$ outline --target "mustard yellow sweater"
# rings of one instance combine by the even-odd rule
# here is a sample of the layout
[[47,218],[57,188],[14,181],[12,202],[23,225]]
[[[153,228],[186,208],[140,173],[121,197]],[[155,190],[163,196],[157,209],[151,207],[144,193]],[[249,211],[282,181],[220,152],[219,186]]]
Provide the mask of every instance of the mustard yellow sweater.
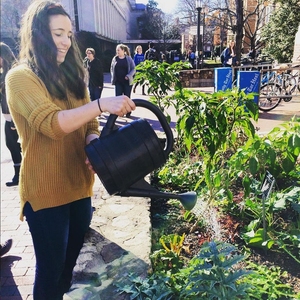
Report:
[[23,220],[23,207],[28,200],[34,211],[63,205],[92,195],[92,188],[94,181],[94,176],[85,163],[86,156],[84,150],[86,137],[90,134],[99,134],[97,120],[95,119],[70,134],[63,132],[58,122],[58,112],[62,110],[71,109],[90,102],[87,91],[85,99],[79,100],[69,95],[67,101],[52,98],[42,81],[26,66],[21,65],[10,70],[6,77],[6,89],[9,108],[21,140],[23,158],[21,167],[19,189],[21,200],[21,212],[20,219]]

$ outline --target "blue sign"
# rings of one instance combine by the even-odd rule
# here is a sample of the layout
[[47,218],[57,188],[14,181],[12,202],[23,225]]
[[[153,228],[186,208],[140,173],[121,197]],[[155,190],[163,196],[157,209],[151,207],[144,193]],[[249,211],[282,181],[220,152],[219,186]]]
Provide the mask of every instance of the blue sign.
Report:
[[[258,71],[238,71],[237,81],[237,85],[239,89],[244,89],[246,94],[251,93],[255,93],[259,94],[260,88],[260,72]],[[257,105],[258,103],[258,95],[254,97],[254,101]]]
[[214,71],[214,87],[215,91],[224,91],[232,88],[232,77],[233,79],[232,68],[230,67],[223,67],[221,68],[215,68]]

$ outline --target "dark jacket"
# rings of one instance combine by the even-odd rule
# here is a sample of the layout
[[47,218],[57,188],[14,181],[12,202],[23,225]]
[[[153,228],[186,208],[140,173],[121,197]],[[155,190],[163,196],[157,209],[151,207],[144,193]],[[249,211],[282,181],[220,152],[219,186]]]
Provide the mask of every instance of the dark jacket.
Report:
[[[224,56],[224,60],[223,65],[225,66],[230,65],[235,66],[236,64],[236,56],[232,57],[230,48],[227,47],[225,50]],[[232,59],[231,64],[229,64],[229,60]]]
[[158,51],[154,48],[149,48],[145,53],[144,59],[147,60],[151,60],[158,61],[159,59],[159,55]]
[[10,114],[6,98],[5,85],[3,78],[3,76],[1,73],[0,78],[0,98],[1,106],[1,110],[3,114]]
[[102,63],[101,63],[99,59],[95,58],[91,61],[88,61],[87,66],[88,66],[89,78],[89,86],[96,87],[103,87],[104,80],[103,69]]

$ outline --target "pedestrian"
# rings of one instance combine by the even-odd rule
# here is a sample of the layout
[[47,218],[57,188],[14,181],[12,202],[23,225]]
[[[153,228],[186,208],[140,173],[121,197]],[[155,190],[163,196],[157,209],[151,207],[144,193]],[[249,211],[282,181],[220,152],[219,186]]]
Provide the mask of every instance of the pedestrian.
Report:
[[[135,64],[133,60],[130,55],[130,50],[126,45],[122,44],[118,44],[116,48],[116,54],[113,58],[111,64],[111,82],[115,87],[115,95],[117,96],[121,95],[125,95],[130,98],[133,83],[134,75],[136,71],[135,68]],[[126,115],[128,118],[130,115],[130,111]]]
[[155,46],[153,42],[149,42],[148,45],[148,49],[145,53],[145,60],[149,60],[158,61],[159,59],[159,55],[155,48]]
[[[135,52],[134,59],[135,66],[139,65],[140,63],[144,61],[144,55],[142,51],[142,46],[140,45],[139,44],[136,48]],[[136,92],[136,88],[138,84],[139,83],[135,83],[133,87],[133,93],[135,93]],[[142,85],[142,94],[145,95],[144,89],[144,85]]]
[[195,57],[196,59],[195,55],[195,52],[192,50],[189,51],[188,59],[190,64],[191,64],[192,68],[196,67],[195,66]]
[[2,42],[0,44],[0,66],[1,70],[0,89],[0,94],[1,108],[3,116],[5,120],[5,139],[7,148],[9,149],[14,166],[14,175],[11,181],[5,183],[7,187],[15,186],[19,184],[19,176],[21,163],[22,161],[21,146],[19,142],[19,137],[10,113],[7,102],[5,88],[5,78],[7,73],[16,62],[17,62],[15,56],[9,46]]
[[92,211],[91,198],[95,174],[86,156],[84,146],[99,136],[97,117],[100,113],[105,112],[122,116],[136,108],[134,102],[126,96],[101,98],[96,101],[90,101],[87,87],[84,81],[85,74],[81,56],[75,41],[71,19],[60,3],[49,1],[33,1],[23,16],[20,31],[20,53],[19,64],[8,72],[6,79],[6,89],[9,108],[20,136],[23,154],[20,177],[21,221],[25,215],[33,241],[36,260],[35,278],[33,296],[34,300],[62,300],[64,293],[68,291],[71,285],[72,272],[90,224]]
[[[148,49],[145,53],[144,58],[145,62],[146,60],[153,61],[159,61],[159,53],[156,51],[154,43],[150,41],[149,43],[148,41]],[[143,92],[145,89],[145,85],[148,85],[148,83],[144,83],[142,87]],[[143,95],[146,95],[144,92]]]
[[93,101],[101,97],[103,86],[104,81],[103,68],[101,61],[97,58],[95,56],[95,50],[92,48],[87,48],[85,53],[87,58],[86,63],[87,68],[89,76],[88,77],[88,86],[90,95],[90,99]]
[[235,42],[232,40],[231,40],[227,48],[226,47],[221,55],[222,57],[222,54],[224,58],[223,61],[223,66],[226,67],[231,67],[236,65],[236,55]]

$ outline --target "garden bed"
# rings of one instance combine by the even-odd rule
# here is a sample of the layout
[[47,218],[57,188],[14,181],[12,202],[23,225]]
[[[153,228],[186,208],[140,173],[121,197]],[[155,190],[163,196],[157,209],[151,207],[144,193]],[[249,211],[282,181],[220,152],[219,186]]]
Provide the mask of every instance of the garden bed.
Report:
[[[185,239],[181,254],[184,260],[188,261],[200,252],[201,247],[205,242],[217,239],[221,241],[230,243],[237,246],[241,251],[245,251],[245,244],[240,236],[240,232],[244,224],[236,218],[228,214],[221,213],[212,208],[203,215],[203,219],[200,225],[194,226],[193,222],[188,221],[184,219],[184,212],[181,206],[173,203],[169,200],[157,199],[151,199],[151,215],[153,235],[153,244],[155,250],[155,245],[160,242],[156,239],[163,235],[176,234],[181,235],[185,232]],[[275,269],[279,268],[284,275],[280,279],[282,282],[291,286],[295,294],[300,293],[300,271],[299,264],[287,254],[271,250],[267,251],[257,248],[248,248],[248,254],[247,261],[250,261],[261,266],[265,266],[270,269]],[[238,190],[235,198],[240,198]],[[285,217],[290,218],[287,214]]]

